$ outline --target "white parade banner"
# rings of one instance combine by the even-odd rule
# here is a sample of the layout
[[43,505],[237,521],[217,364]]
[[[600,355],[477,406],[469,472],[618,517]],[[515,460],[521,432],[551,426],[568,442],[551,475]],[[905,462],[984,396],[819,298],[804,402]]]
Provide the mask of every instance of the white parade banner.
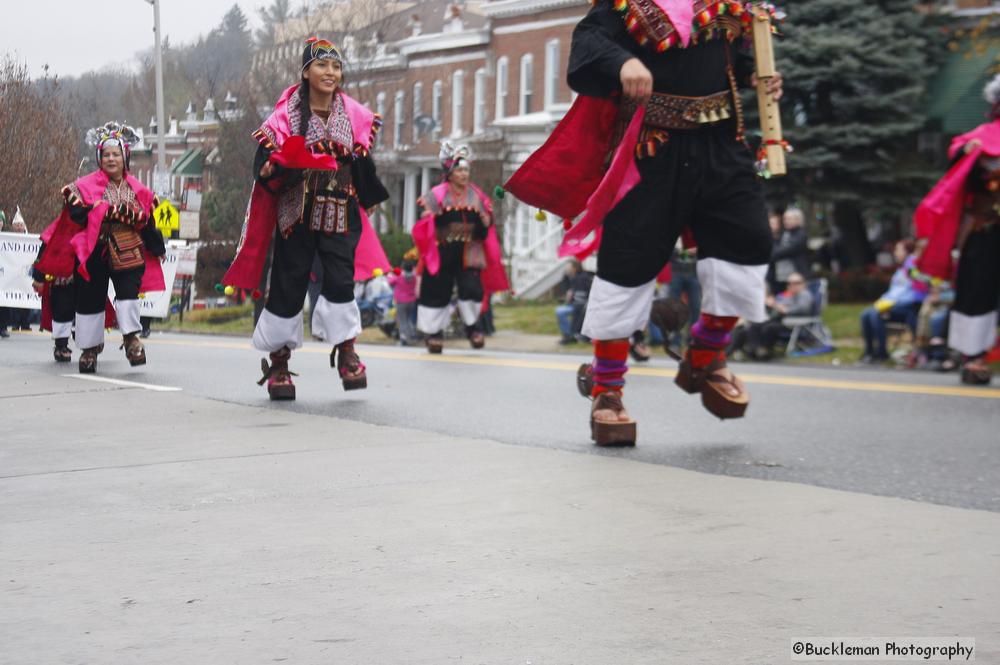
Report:
[[36,259],[41,243],[38,235],[0,232],[0,306],[27,309],[41,310],[41,299],[32,287],[31,267]]
[[[0,307],[8,307],[41,310],[41,299],[32,287],[31,267],[36,259],[41,243],[39,236],[30,234],[6,233],[0,232]],[[140,301],[140,315],[156,318],[167,318],[169,311],[169,306],[181,249],[176,247],[167,247],[166,259],[162,264],[166,290],[146,294]],[[109,298],[114,299],[114,290],[113,283],[109,283]]]

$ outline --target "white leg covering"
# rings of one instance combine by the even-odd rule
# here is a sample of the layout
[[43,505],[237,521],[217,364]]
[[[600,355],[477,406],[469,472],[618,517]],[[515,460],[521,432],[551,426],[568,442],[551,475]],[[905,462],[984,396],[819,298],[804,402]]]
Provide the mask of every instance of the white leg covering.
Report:
[[343,342],[357,337],[362,331],[360,312],[355,300],[348,303],[332,303],[320,294],[311,321],[311,329],[313,333],[334,346]]
[[52,338],[55,339],[69,338],[72,334],[73,321],[60,322],[52,320]]
[[303,317],[301,311],[291,318],[282,318],[272,313],[265,308],[262,312],[254,331],[252,342],[253,348],[267,352],[277,351],[286,345],[290,349],[296,349],[302,345],[303,335]]
[[459,300],[457,306],[460,317],[466,326],[472,326],[479,320],[481,308],[481,303],[478,301],[469,301]]
[[94,314],[76,314],[76,334],[75,338],[76,344],[80,349],[85,349],[95,347],[103,344],[104,340],[105,312]]
[[140,315],[140,304],[138,300],[119,300],[115,299],[115,306],[116,314],[120,331],[125,335],[137,332],[141,330]]
[[739,317],[751,322],[761,322],[766,320],[765,305],[766,287],[764,283],[768,265],[743,265],[712,258],[707,258],[697,261],[697,272],[702,292],[701,312],[716,316]]
[[451,308],[447,307],[435,308],[418,305],[417,316],[417,328],[422,332],[429,335],[433,335],[442,332],[447,326],[451,317]]
[[594,340],[609,340],[629,338],[635,331],[645,329],[649,321],[651,307],[654,296],[655,280],[637,287],[622,287],[597,277],[593,280],[581,333]]
[[953,310],[950,314],[949,321],[949,334],[948,343],[950,347],[967,356],[975,356],[991,349],[996,341],[996,334],[998,322],[998,314],[996,310],[985,314],[970,316]]

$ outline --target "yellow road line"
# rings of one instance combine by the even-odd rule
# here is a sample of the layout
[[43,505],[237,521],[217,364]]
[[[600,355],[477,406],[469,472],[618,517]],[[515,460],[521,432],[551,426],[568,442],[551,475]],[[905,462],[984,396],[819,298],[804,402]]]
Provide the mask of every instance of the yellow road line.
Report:
[[[749,384],[773,385],[825,389],[975,398],[984,399],[1000,399],[1000,389],[957,386],[934,386],[898,383],[806,378],[798,377],[740,373],[740,379]],[[579,363],[494,357],[487,356],[410,354],[383,350],[365,346],[364,357],[407,361],[550,370],[576,372]],[[207,341],[193,342],[157,339],[153,343],[157,345],[166,345],[244,350],[253,350],[249,343]],[[673,378],[676,370],[646,367],[630,367],[630,375]],[[330,354],[327,350],[310,346],[297,350],[297,353]]]

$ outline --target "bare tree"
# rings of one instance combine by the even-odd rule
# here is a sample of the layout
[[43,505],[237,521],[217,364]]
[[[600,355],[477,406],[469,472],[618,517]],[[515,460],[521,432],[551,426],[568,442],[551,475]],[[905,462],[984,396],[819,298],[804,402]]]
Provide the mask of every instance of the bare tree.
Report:
[[38,232],[58,215],[62,202],[58,190],[76,177],[77,155],[77,139],[64,104],[59,95],[59,82],[47,74],[37,82],[31,81],[26,64],[7,54],[0,61],[0,143],[3,147],[3,157],[0,161],[0,206],[10,214],[19,205],[31,232]]

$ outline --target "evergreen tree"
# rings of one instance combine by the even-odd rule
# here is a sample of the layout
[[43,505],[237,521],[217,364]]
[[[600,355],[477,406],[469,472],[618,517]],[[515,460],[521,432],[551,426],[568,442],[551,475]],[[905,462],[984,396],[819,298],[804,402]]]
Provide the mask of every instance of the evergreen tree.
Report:
[[785,78],[785,96],[782,102],[786,138],[794,145],[788,181],[774,184],[788,193],[834,204],[834,222],[842,234],[845,265],[866,264],[873,258],[866,236],[863,213],[892,210],[897,214],[913,206],[936,175],[917,153],[917,138],[926,121],[928,81],[944,51],[944,39],[932,16],[917,11],[915,0],[810,0],[789,5],[789,16],[777,44],[779,67]]

